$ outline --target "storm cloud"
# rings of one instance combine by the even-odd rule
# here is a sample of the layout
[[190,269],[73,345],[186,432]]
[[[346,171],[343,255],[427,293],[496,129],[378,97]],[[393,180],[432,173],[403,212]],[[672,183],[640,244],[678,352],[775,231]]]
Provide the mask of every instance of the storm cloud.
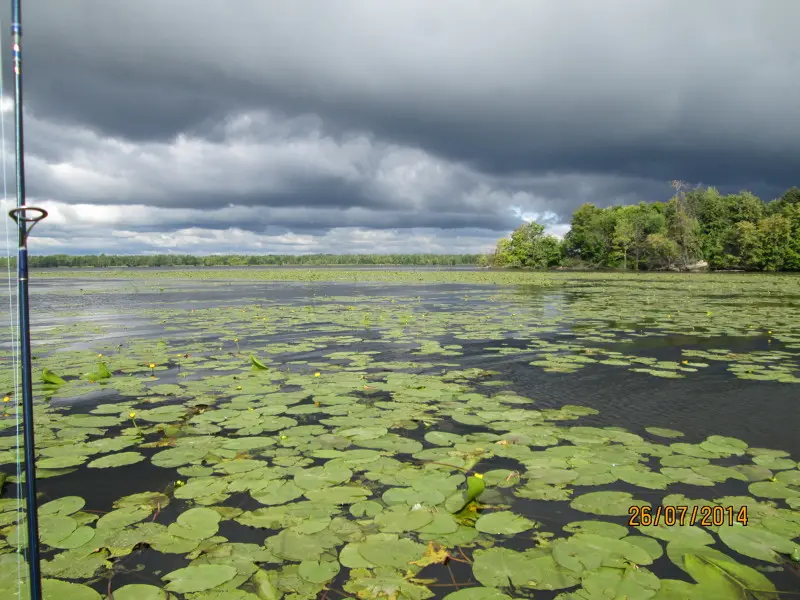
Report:
[[[525,219],[537,219],[562,234],[573,208],[588,201],[602,205],[668,198],[672,179],[715,185],[726,193],[748,188],[768,200],[796,183],[800,165],[800,121],[795,104],[800,92],[800,47],[793,41],[800,5],[790,0],[713,2],[564,0],[557,2],[456,0],[385,2],[362,0],[267,2],[155,1],[41,0],[24,5],[24,59],[28,196],[53,212],[31,243],[33,252],[386,252],[395,251],[480,252]],[[10,114],[6,114],[7,149],[11,149]]]

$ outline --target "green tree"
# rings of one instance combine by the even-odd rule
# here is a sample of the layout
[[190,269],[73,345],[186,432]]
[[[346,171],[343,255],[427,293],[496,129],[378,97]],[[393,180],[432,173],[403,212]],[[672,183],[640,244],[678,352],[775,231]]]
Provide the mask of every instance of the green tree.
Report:
[[510,238],[503,238],[498,242],[492,262],[494,266],[505,267],[543,269],[558,265],[561,259],[561,242],[553,236],[546,235],[544,226],[535,222],[531,222],[520,226],[512,233]]
[[586,203],[579,207],[572,215],[571,227],[564,240],[564,254],[569,258],[576,259],[594,267],[608,266],[614,250],[613,235],[616,224],[616,213],[612,208],[601,209],[592,204]]
[[671,267],[681,258],[681,249],[678,243],[663,233],[654,233],[647,236],[645,242],[645,255],[648,267],[656,269],[662,269]]
[[678,255],[675,260],[685,269],[691,264],[695,263],[702,254],[700,224],[697,218],[694,203],[687,196],[686,184],[680,181],[673,181],[673,186],[676,190],[675,196],[669,200],[665,208],[665,213],[668,237],[676,242],[678,250]]
[[788,219],[782,215],[771,215],[759,221],[758,226],[759,235],[761,239],[761,266],[764,271],[777,271],[783,269],[787,261],[792,231],[792,225]]
[[788,221],[790,228],[790,235],[786,252],[784,268],[788,270],[796,271],[800,271],[800,198],[798,202],[786,203],[782,209],[780,214]]
[[736,256],[739,258],[739,266],[746,269],[760,269],[762,265],[762,237],[757,225],[749,221],[741,221],[735,225]]
[[627,260],[629,252],[636,242],[636,229],[632,218],[626,214],[622,214],[616,221],[613,237],[614,245],[618,251],[622,253],[623,259],[623,269],[627,271]]
[[648,204],[643,202],[636,205],[622,207],[617,210],[617,224],[622,222],[621,231],[629,242],[628,248],[633,255],[634,263],[634,269],[638,270],[646,252],[647,246],[646,242],[648,235],[665,232],[666,223],[662,207],[656,204]]

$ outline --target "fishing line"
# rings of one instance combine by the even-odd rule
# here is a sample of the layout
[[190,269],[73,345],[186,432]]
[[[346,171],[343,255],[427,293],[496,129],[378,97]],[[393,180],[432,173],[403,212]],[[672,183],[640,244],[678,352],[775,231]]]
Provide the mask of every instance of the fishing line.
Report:
[[[11,349],[13,380],[13,389],[12,398],[14,402],[15,422],[16,501],[17,515],[22,515],[23,490],[22,485],[21,428],[21,421],[19,407],[17,400],[20,391],[18,354],[16,308],[15,295],[16,282],[12,283],[11,256],[11,247],[9,225],[9,220],[5,220],[7,274],[9,299],[9,327],[11,334]],[[6,115],[8,106],[5,93],[3,61],[0,55],[0,160],[2,164],[3,209],[4,213],[10,205],[8,194],[6,133]],[[22,536],[17,534],[17,598],[22,598]],[[4,25],[0,18],[0,48],[5,48],[5,41],[3,33]]]

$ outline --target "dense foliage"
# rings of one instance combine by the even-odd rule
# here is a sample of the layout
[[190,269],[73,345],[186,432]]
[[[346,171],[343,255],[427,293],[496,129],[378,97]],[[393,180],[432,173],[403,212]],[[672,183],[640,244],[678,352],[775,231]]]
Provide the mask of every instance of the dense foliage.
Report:
[[592,204],[584,204],[573,213],[570,230],[563,241],[545,234],[542,226],[536,223],[522,225],[508,237],[500,240],[494,253],[485,261],[493,266],[545,268],[559,264],[568,267],[684,270],[707,265],[710,269],[726,269],[776,271],[800,271],[800,190],[793,188],[768,204],[747,191],[723,196],[713,187],[688,190],[676,181],[676,195],[668,201],[599,208]]
[[[73,267],[156,267],[183,266],[215,267],[226,266],[337,265],[400,265],[435,266],[476,265],[481,255],[430,254],[357,254],[345,255],[323,254],[295,255],[209,255],[205,256],[174,254],[136,255],[86,255],[78,256],[59,254],[44,256],[32,256],[29,260],[31,267],[38,268]],[[0,263],[6,267],[6,258],[1,258]],[[12,266],[16,262],[12,257]]]

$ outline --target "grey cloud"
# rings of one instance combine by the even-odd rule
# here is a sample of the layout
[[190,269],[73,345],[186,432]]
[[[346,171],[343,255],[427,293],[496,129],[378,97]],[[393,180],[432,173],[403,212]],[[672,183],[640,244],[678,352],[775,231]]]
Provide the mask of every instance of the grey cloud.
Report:
[[[381,3],[364,0],[223,3],[193,0],[114,2],[95,0],[41,0],[26,6],[24,47],[27,105],[39,124],[29,127],[30,193],[40,198],[87,204],[138,204],[196,211],[136,227],[161,232],[192,225],[219,229],[236,225],[257,233],[270,225],[319,234],[341,227],[480,227],[500,233],[519,223],[512,206],[527,214],[552,212],[563,222],[580,202],[605,204],[667,198],[671,191],[666,181],[676,178],[715,185],[728,193],[745,187],[769,199],[795,183],[800,167],[800,120],[795,105],[800,89],[800,47],[793,41],[800,4],[789,1],[732,0],[723,4],[683,0],[613,1],[566,0],[559,2],[452,0]],[[188,154],[176,159],[180,139],[204,140],[204,159]],[[224,220],[216,211],[225,207],[265,209]],[[88,172],[66,171],[82,162]],[[226,152],[237,143],[248,152]]]

